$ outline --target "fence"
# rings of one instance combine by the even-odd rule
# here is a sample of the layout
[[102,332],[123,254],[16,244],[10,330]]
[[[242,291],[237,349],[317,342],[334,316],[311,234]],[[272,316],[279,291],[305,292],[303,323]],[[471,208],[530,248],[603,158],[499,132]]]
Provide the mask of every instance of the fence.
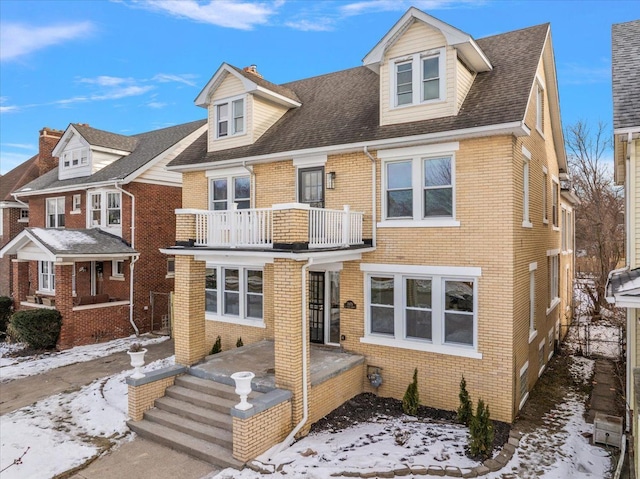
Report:
[[561,325],[561,338],[567,333],[562,347],[570,353],[579,354],[590,358],[601,357],[617,360],[623,360],[625,355],[625,331],[624,327],[603,322],[576,321],[568,325]]

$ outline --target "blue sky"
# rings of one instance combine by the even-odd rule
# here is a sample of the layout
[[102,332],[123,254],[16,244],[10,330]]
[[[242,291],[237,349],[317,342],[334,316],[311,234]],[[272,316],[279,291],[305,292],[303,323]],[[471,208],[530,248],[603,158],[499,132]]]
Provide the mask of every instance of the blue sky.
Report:
[[343,1],[279,0],[126,0],[58,1],[0,0],[0,174],[8,171],[37,152],[38,132],[44,126],[65,130],[69,123],[88,123],[93,127],[123,134],[133,134],[203,118],[206,112],[193,104],[194,99],[223,61],[241,67],[254,64],[269,82],[282,83],[357,66],[375,44],[412,5],[478,38],[547,22],[551,23],[560,91],[562,120],[565,126],[582,119],[594,124],[601,120],[611,125],[611,24],[635,20],[640,16],[637,1],[553,1],[347,0]]

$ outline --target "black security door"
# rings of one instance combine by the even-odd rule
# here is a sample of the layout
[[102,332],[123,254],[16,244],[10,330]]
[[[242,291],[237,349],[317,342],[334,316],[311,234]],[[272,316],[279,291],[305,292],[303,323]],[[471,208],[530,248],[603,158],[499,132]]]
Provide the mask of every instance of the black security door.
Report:
[[309,272],[309,314],[310,342],[324,344],[324,333],[325,315],[324,311],[325,281],[325,272]]

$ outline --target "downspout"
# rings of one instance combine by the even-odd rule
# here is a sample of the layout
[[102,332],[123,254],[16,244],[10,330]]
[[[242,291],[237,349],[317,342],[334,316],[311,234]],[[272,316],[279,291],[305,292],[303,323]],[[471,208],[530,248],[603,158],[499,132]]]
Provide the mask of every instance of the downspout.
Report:
[[302,266],[302,326],[302,365],[303,369],[302,373],[303,391],[303,416],[301,420],[284,440],[274,448],[269,457],[273,457],[290,445],[294,442],[295,436],[306,423],[308,419],[308,375],[307,371],[308,367],[307,352],[307,309],[306,304],[307,292],[307,282],[306,277],[308,269],[313,264],[313,258],[310,258],[308,262]]
[[372,246],[376,248],[377,238],[377,229],[376,225],[377,219],[377,211],[376,204],[377,206],[376,193],[376,183],[377,179],[376,176],[377,172],[376,165],[376,161],[374,157],[370,154],[366,145],[365,145],[363,150],[365,154],[372,162]]
[[253,166],[248,166],[246,165],[246,161],[243,161],[242,166],[245,169],[250,173],[250,179],[251,177],[250,184],[250,203],[250,207],[255,208],[255,174],[253,170]]
[[[130,296],[129,300],[130,302],[129,321],[134,329],[136,336],[140,335],[139,330],[134,321],[134,270],[135,264],[139,258],[132,256],[130,263]],[[129,192],[121,188],[117,181],[114,184],[115,189],[127,195],[131,198],[131,247],[135,250],[135,196]]]
[[25,208],[29,208],[29,205],[26,203],[25,203],[17,198],[17,193],[12,193],[12,195],[15,201],[20,204],[24,206]]
[[[632,132],[629,132],[627,139],[627,154],[625,158],[625,218],[626,226],[625,230],[627,233],[625,249],[626,261],[627,269],[631,269],[631,243],[630,239],[631,233],[630,227],[631,221],[631,203],[630,198],[631,184],[631,162]],[[630,413],[634,408],[635,398],[631,398],[633,375],[633,369],[632,364],[636,364],[636,357],[626,359],[626,398],[625,419],[626,429],[628,433],[631,429],[631,420]],[[635,336],[638,325],[637,324],[635,311],[631,308],[627,308],[627,315],[628,323],[626,326],[627,336],[626,340],[628,345],[632,339],[634,343],[636,340]],[[637,354],[636,348],[632,348],[630,352]],[[629,331],[635,333],[633,338],[630,337]],[[634,390],[635,396],[640,392]],[[633,328],[629,327],[633,324]]]

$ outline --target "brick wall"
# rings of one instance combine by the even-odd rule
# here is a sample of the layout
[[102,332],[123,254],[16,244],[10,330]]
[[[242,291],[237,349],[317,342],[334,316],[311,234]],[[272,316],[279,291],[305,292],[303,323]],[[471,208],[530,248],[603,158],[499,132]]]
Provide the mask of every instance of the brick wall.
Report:
[[286,438],[292,427],[292,410],[290,401],[286,401],[244,420],[233,416],[233,457],[243,462],[253,459]]
[[138,386],[128,385],[128,414],[132,421],[139,421],[143,419],[144,412],[152,408],[156,399],[164,396],[166,389],[174,384],[175,380],[175,375]]
[[[22,231],[27,226],[27,222],[19,222],[21,208],[1,208],[0,213],[3,216],[2,221],[2,235],[0,235],[0,246],[3,246],[10,241]],[[6,255],[0,259],[0,296],[10,296],[13,288],[12,285],[11,260],[15,258],[15,255]]]
[[310,406],[308,425],[311,425],[353,397],[363,392],[365,373],[364,365],[361,364],[347,371],[311,388],[309,404]]

